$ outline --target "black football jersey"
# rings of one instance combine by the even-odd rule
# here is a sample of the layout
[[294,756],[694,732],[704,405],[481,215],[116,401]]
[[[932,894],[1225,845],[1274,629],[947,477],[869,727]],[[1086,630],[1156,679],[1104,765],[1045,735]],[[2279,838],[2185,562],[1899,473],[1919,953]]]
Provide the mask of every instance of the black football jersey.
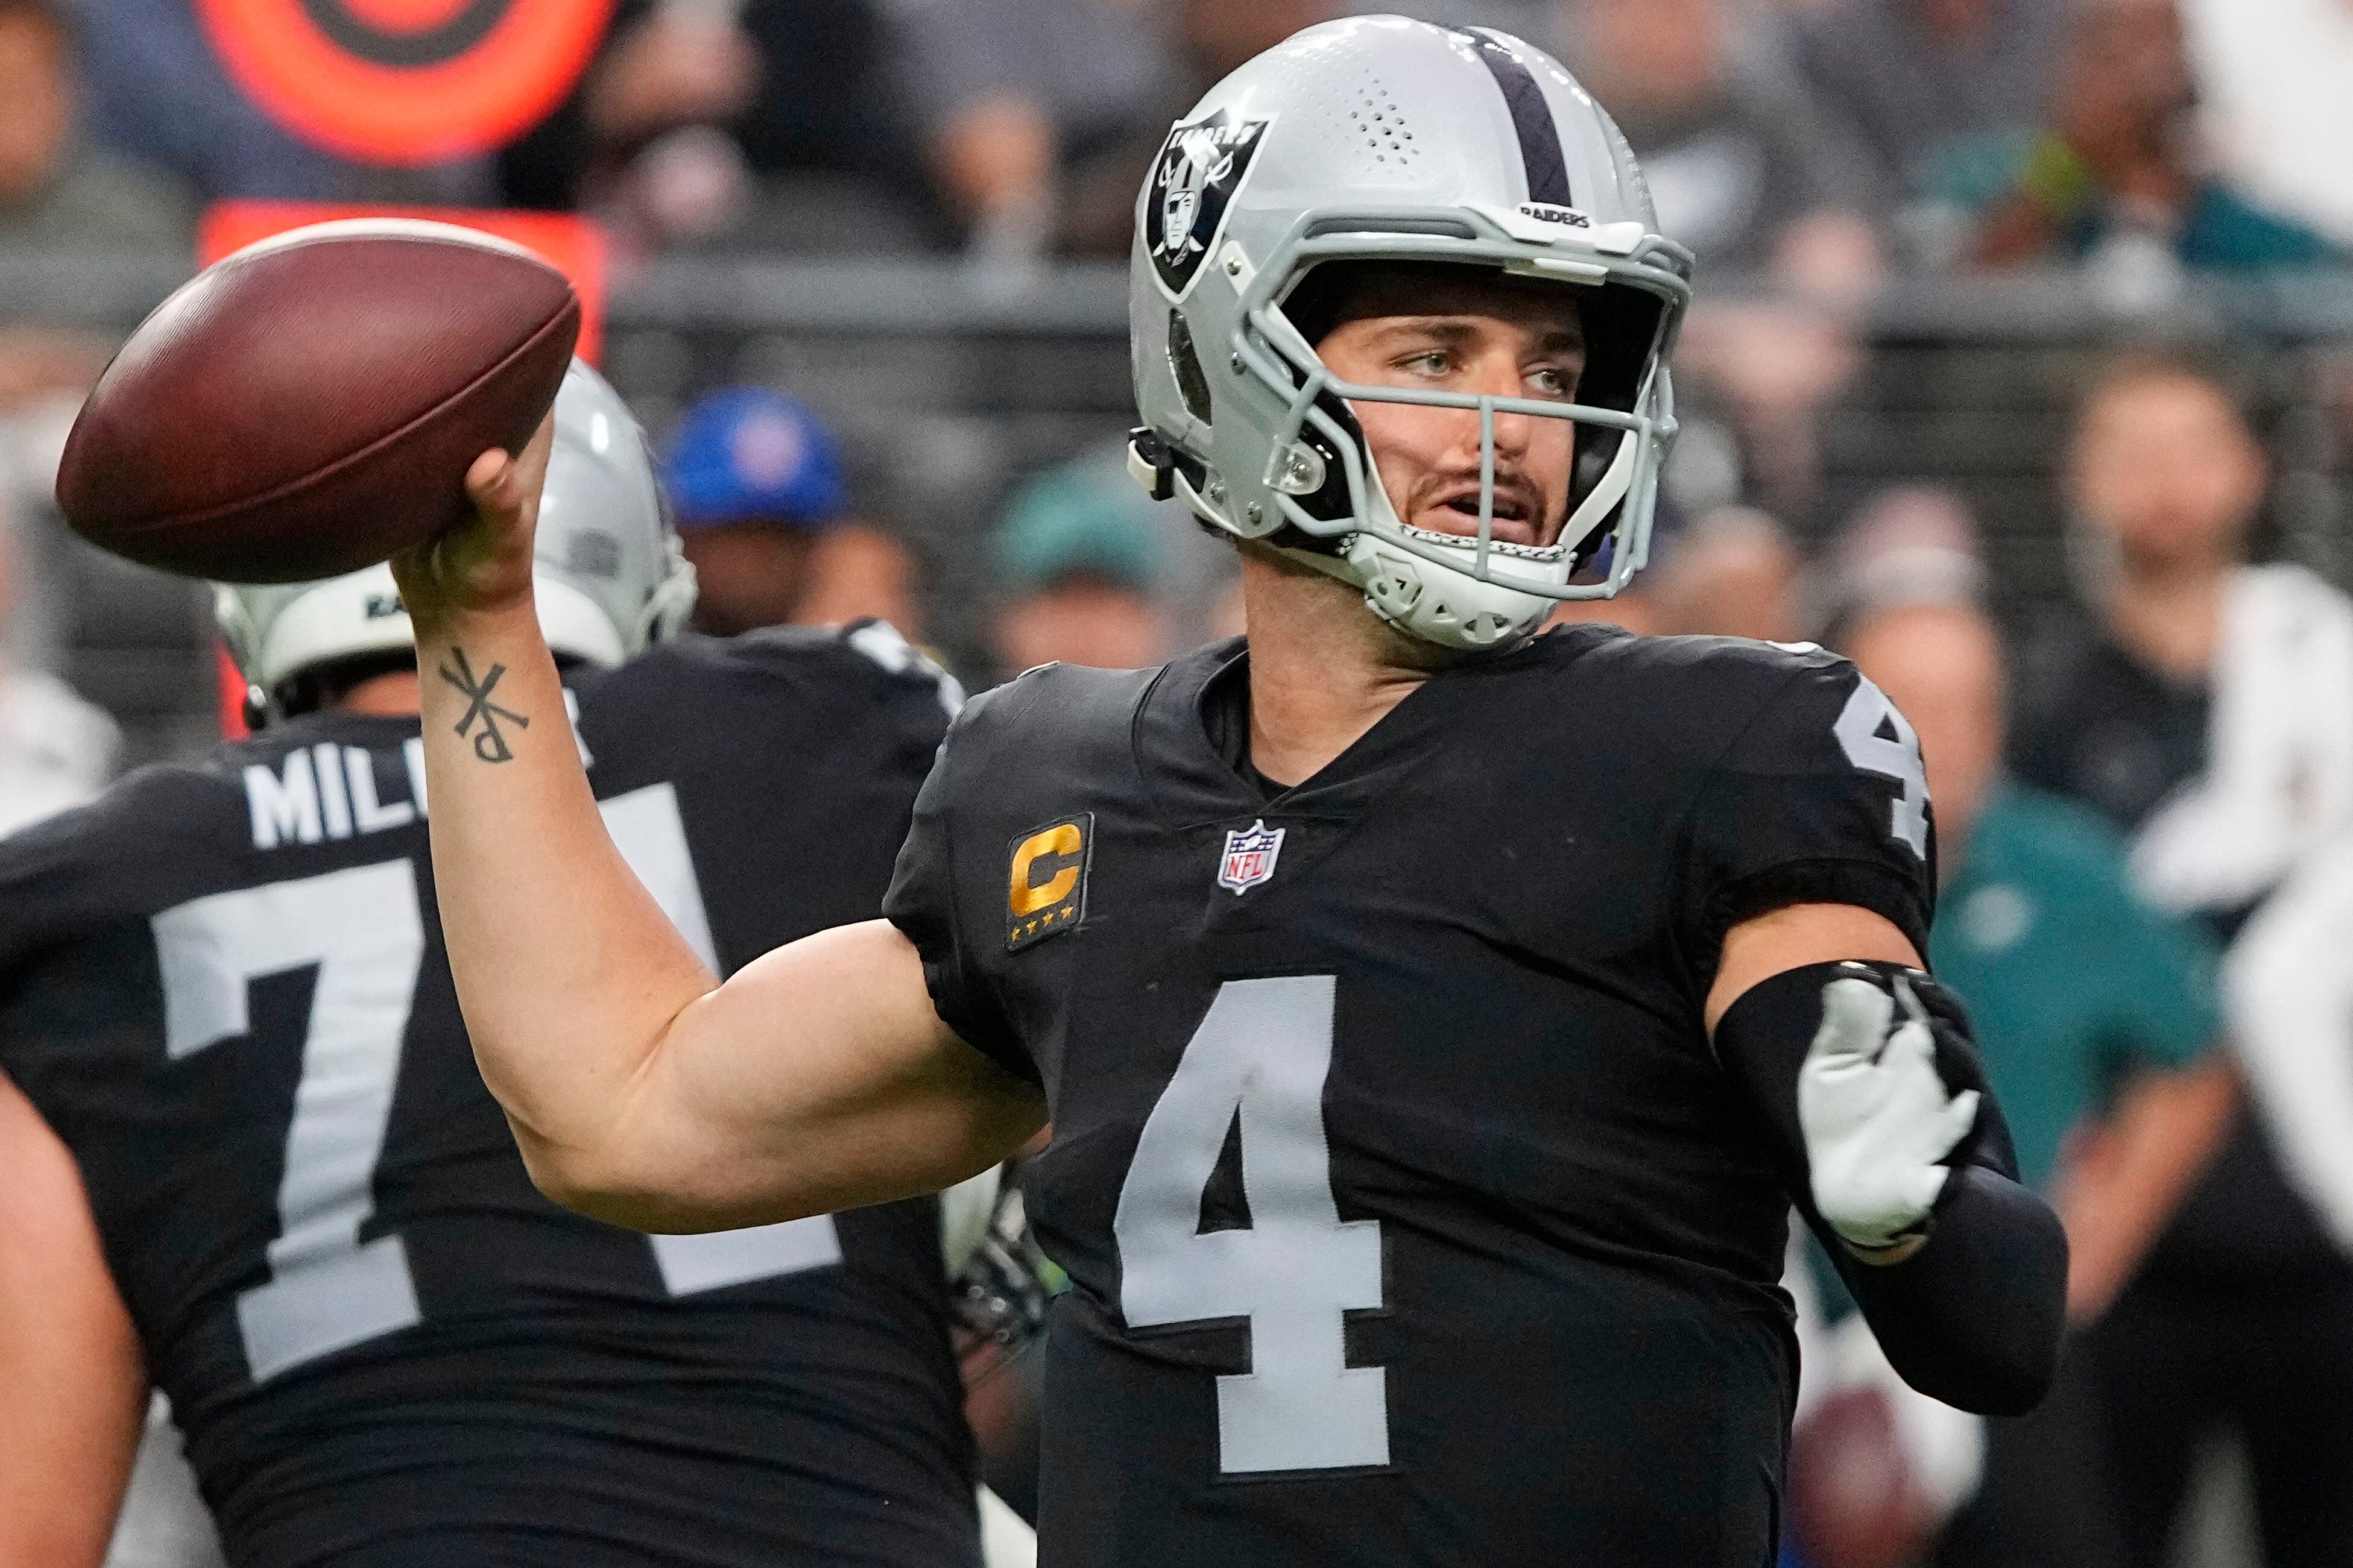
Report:
[[[113,1272],[237,1568],[440,1568],[452,1563],[598,1565],[954,1564],[978,1561],[967,1436],[949,1345],[936,1201],[913,1202],[711,1237],[646,1237],[564,1212],[535,1193],[470,1053],[435,914],[417,721],[325,713],[287,723],[201,763],[141,772],[93,806],[0,845],[0,1060],[79,1160]],[[839,635],[768,633],[724,643],[690,637],[580,685],[577,733],[615,840],[688,940],[723,972],[804,933],[875,915],[918,788],[944,731],[954,694],[885,626]]]
[[1790,1307],[1778,1286],[1789,1202],[1709,1047],[1702,1010],[1726,927],[1780,903],[1827,899],[1882,911],[1925,950],[1934,875],[1925,784],[1909,726],[1849,664],[1817,651],[1712,639],[1644,639],[1586,626],[1432,678],[1314,780],[1272,790],[1240,760],[1238,642],[1139,673],[1048,667],[969,705],[925,786],[885,910],[919,946],[940,1013],[969,1042],[1045,1087],[1055,1131],[1025,1182],[1040,1241],[1073,1279],[1050,1331],[1040,1549],[1047,1564],[1769,1564],[1795,1373]]

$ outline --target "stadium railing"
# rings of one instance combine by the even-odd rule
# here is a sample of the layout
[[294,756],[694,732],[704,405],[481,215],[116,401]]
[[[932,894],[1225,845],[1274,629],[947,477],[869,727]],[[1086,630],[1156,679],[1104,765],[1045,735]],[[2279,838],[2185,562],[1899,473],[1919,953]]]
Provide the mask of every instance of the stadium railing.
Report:
[[[972,545],[1012,486],[1041,466],[1112,441],[1130,420],[1124,268],[1079,266],[1002,275],[941,261],[817,264],[765,258],[667,258],[620,281],[610,302],[605,369],[658,435],[697,392],[737,381],[766,381],[805,396],[841,427],[866,510],[901,529],[923,553],[931,576],[934,637],[950,654],[976,666],[987,554]],[[2081,274],[2041,274],[1997,279],[1913,279],[1890,286],[1856,321],[1862,367],[1813,422],[1817,456],[1804,497],[1783,504],[1801,535],[1819,539],[1880,487],[1921,481],[1953,487],[1977,512],[2001,613],[2020,620],[2065,595],[2068,573],[2057,473],[2071,405],[2090,367],[2121,346],[2158,343],[2215,369],[2240,389],[2270,443],[2277,470],[2259,545],[2353,586],[2353,531],[2346,521],[2353,437],[2353,275],[2303,276],[2260,283],[2182,283]],[[215,706],[206,604],[192,587],[101,558],[52,527],[35,529],[36,569],[51,587],[27,637],[72,682],[122,718],[139,759],[195,744],[211,732]],[[178,258],[0,251],[0,325],[43,324],[118,338],[189,274]],[[20,488],[34,489],[63,426],[56,411],[8,419]],[[1742,422],[1694,375],[1683,389],[1691,419],[1736,432]],[[1709,281],[1702,300],[1764,298],[1742,279]]]

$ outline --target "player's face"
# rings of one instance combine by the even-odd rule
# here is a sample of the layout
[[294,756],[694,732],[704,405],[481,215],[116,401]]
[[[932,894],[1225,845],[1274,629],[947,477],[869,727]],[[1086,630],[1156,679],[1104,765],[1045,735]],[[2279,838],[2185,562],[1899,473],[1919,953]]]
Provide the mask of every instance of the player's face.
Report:
[[[1424,289],[1413,300],[1367,298],[1322,340],[1317,353],[1343,381],[1405,389],[1562,402],[1574,402],[1585,363],[1584,341],[1574,302],[1561,287],[1472,278]],[[1397,516],[1412,527],[1467,536],[1477,534],[1482,489],[1481,423],[1477,411],[1360,401],[1352,404]],[[1577,426],[1569,420],[1499,412],[1494,418],[1495,489],[1493,537],[1501,542],[1535,546],[1554,543],[1567,515]]]

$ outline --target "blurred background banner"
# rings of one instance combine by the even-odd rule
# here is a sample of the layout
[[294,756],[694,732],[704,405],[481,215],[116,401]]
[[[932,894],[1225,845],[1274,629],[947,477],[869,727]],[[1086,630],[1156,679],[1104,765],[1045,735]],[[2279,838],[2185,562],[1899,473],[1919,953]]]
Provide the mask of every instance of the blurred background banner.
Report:
[[201,0],[197,8],[207,36],[232,75],[258,106],[295,134],[327,150],[367,163],[407,166],[498,149],[540,121],[563,102],[594,56],[612,15],[613,0]]

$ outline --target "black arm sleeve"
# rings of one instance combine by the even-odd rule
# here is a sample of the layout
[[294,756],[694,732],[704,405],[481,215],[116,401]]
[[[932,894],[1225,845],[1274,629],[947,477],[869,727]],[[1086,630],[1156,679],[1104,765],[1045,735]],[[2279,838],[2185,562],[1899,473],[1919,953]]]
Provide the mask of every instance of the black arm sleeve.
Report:
[[[1893,964],[1821,963],[1782,973],[1745,992],[1720,1021],[1714,1036],[1717,1057],[1752,1111],[1792,1197],[1830,1254],[1894,1368],[1916,1390],[1958,1408],[1991,1415],[2021,1415],[2040,1402],[2055,1373],[2064,1317],[2068,1247],[2057,1215],[2019,1181],[2010,1141],[1958,1005],[1933,978]],[[1975,1089],[1981,1097],[1977,1126],[1949,1160],[1955,1171],[1929,1219],[1926,1244],[1902,1263],[1879,1267],[1858,1258],[1816,1211],[1797,1101],[1798,1075],[1822,1019],[1822,989],[1834,979],[1860,976],[1885,984],[1901,973],[1931,1016],[1939,1073],[1949,1090]]]

